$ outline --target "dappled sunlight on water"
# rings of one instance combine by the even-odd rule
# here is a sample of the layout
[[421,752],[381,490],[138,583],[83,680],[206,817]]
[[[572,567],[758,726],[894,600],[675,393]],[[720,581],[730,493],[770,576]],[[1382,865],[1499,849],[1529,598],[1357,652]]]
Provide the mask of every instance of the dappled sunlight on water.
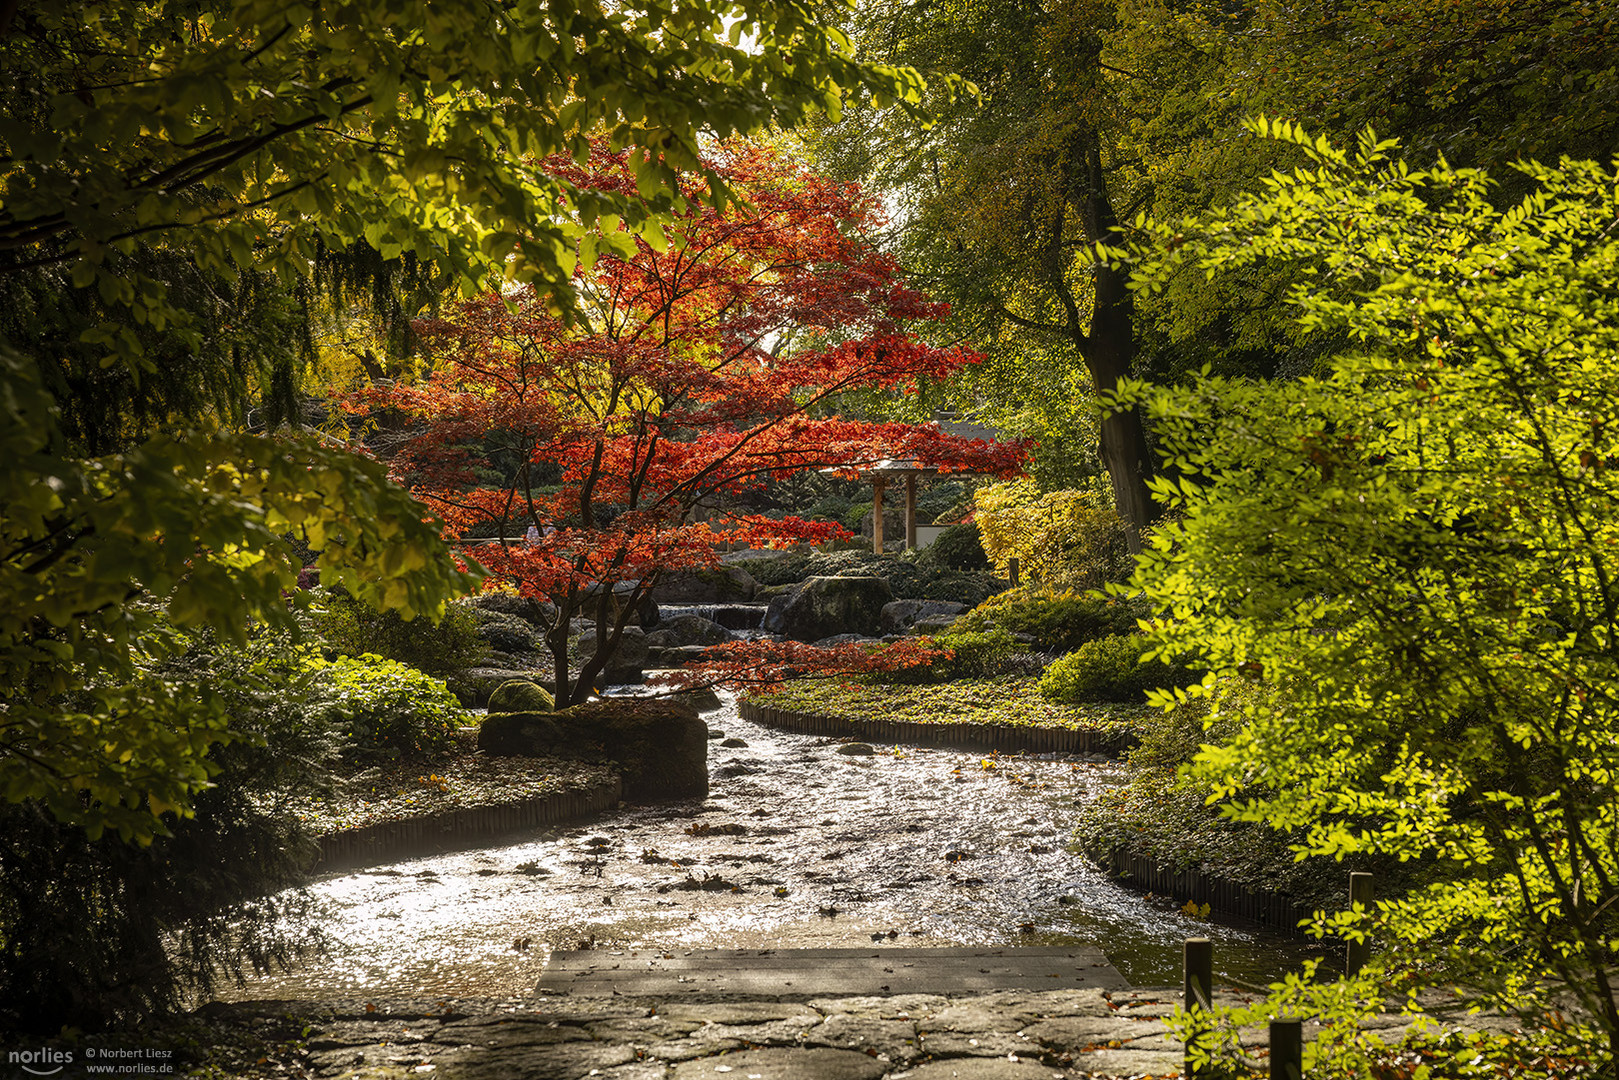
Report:
[[1095,944],[1135,984],[1179,984],[1182,939],[1196,935],[1213,937],[1224,973],[1252,982],[1267,981],[1299,962],[1306,945],[1230,921],[1194,920],[1112,883],[1068,848],[1074,808],[1121,775],[1115,766],[1013,756],[988,759],[959,751],[882,747],[872,757],[843,756],[834,740],[773,731],[742,720],[732,707],[705,717],[711,726],[748,742],[744,748],[710,743],[711,796],[707,801],[624,808],[583,827],[542,833],[509,845],[403,862],[318,882],[312,889],[326,907],[333,951],[287,975],[257,979],[231,996],[241,998],[508,993],[534,986],[550,948],[659,946],[697,948]]

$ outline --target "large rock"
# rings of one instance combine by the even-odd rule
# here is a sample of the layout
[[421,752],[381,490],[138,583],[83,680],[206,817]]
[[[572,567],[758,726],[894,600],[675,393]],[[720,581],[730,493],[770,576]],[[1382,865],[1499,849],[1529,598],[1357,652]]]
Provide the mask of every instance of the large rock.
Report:
[[757,582],[747,571],[738,566],[722,565],[715,567],[671,572],[664,575],[652,591],[653,598],[659,603],[713,604],[753,599],[758,587]]
[[939,616],[960,616],[971,609],[966,604],[944,601],[918,600],[897,600],[883,606],[881,613],[881,625],[885,632],[903,633],[911,629],[919,620]]
[[772,599],[765,620],[765,629],[794,640],[812,642],[834,635],[849,633],[871,636],[880,635],[882,609],[894,599],[888,582],[882,578],[862,576],[811,577],[790,591]]
[[478,622],[477,634],[484,643],[497,651],[511,654],[535,651],[540,645],[540,638],[535,626],[520,616],[474,606],[473,610]]
[[697,615],[684,615],[660,621],[656,629],[646,637],[647,646],[654,648],[664,648],[695,645],[702,646],[718,644],[731,640],[731,633],[717,622]]
[[559,753],[565,740],[563,729],[550,712],[509,712],[488,714],[480,723],[477,742],[479,750],[489,755],[506,757],[529,756],[546,756]]
[[707,728],[692,705],[666,699],[608,698],[571,707],[557,714],[569,754],[583,758],[614,761],[620,768],[625,798],[635,800],[702,798],[708,794],[707,753]]
[[908,630],[913,634],[927,636],[933,636],[944,632],[963,616],[959,615],[936,615],[918,618]]
[[506,683],[515,680],[524,680],[532,682],[550,691],[549,681],[543,680],[533,671],[504,667],[477,667],[452,675],[447,681],[448,687],[466,707],[481,707],[487,704],[495,690]]
[[478,610],[519,617],[537,629],[542,630],[555,622],[557,610],[554,604],[529,597],[505,592],[481,593],[470,601],[472,606]]
[[549,690],[528,679],[513,679],[501,684],[490,696],[488,702],[488,711],[493,714],[504,713],[531,712],[541,713],[553,711],[555,704],[554,698]]
[[624,798],[635,800],[701,798],[707,795],[707,725],[700,721],[694,704],[671,699],[617,697],[589,702],[553,713],[531,712],[491,713],[480,724],[478,749],[499,756],[554,756],[614,763],[621,773]]
[[671,668],[702,660],[706,652],[706,646],[672,646],[650,649],[648,666],[656,668]]

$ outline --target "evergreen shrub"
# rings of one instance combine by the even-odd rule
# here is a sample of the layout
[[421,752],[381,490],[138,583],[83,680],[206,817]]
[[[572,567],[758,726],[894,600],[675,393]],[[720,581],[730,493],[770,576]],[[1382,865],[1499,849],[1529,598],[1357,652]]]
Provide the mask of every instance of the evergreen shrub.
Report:
[[371,653],[356,658],[344,657],[324,667],[319,674],[318,709],[344,739],[343,758],[352,763],[437,756],[449,748],[453,731],[469,722],[469,716],[443,682],[402,663]]
[[978,526],[970,522],[949,526],[929,545],[916,555],[916,564],[923,569],[933,571],[966,571],[990,569],[990,563],[981,543]]
[[1144,661],[1141,656],[1151,644],[1143,634],[1101,636],[1050,664],[1039,685],[1040,692],[1050,701],[1072,704],[1095,702],[1138,702],[1148,689],[1189,685],[1196,678],[1183,667],[1167,666],[1156,659]]
[[1099,637],[1133,633],[1145,611],[1139,604],[1115,598],[1101,598],[1074,591],[1054,591],[1035,586],[1022,586],[988,598],[957,624],[960,629],[977,631],[997,627],[1033,637],[1042,648],[1054,652],[1069,652]]

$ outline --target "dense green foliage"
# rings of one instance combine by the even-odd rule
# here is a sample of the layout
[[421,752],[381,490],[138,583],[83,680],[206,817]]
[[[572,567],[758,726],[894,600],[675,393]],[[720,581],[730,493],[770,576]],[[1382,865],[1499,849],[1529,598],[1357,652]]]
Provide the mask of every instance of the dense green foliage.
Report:
[[448,748],[452,733],[470,719],[443,682],[404,664],[372,653],[354,657],[345,657],[317,669],[313,704],[322,722],[342,734],[344,759],[350,762],[406,758],[427,759]]
[[439,677],[455,674],[478,662],[488,651],[479,635],[479,618],[465,600],[449,604],[440,620],[417,619],[406,622],[395,610],[377,610],[335,590],[322,597],[312,619],[313,626],[327,646],[341,656],[356,657],[371,652]]
[[1041,678],[1039,688],[1042,695],[1052,701],[1072,704],[1109,701],[1130,702],[1143,700],[1146,693],[1156,688],[1183,687],[1195,679],[1183,668],[1167,666],[1155,660],[1144,660],[1143,655],[1148,649],[1148,640],[1138,633],[1102,636],[1086,642],[1052,663]]
[[214,783],[193,796],[194,816],[166,815],[167,834],[142,847],[108,834],[95,839],[33,800],[0,807],[0,1027],[46,1033],[119,1021],[133,1025],[155,1013],[170,1011],[243,972],[266,970],[319,942],[318,929],[300,918],[309,912],[303,895],[285,890],[300,883],[315,855],[310,835],[285,808],[290,801],[323,792],[341,740],[312,703],[311,665],[284,635],[257,634],[246,648],[218,643],[208,632],[186,638],[184,651],[163,665],[162,675],[178,694],[210,694],[225,712],[234,739],[209,753]]
[[[1619,769],[1619,599],[1614,594],[1619,444],[1608,406],[1619,395],[1618,186],[1610,170],[1589,162],[1519,166],[1537,190],[1512,207],[1498,209],[1486,174],[1449,168],[1411,169],[1368,133],[1351,156],[1285,126],[1258,125],[1308,158],[1310,167],[1272,177],[1261,194],[1173,230],[1181,239],[1138,277],[1150,289],[1175,274],[1281,263],[1300,281],[1287,293],[1303,332],[1345,342],[1318,376],[1283,385],[1210,377],[1179,390],[1133,390],[1153,415],[1175,478],[1157,489],[1181,514],[1161,532],[1131,585],[1167,614],[1155,627],[1159,655],[1194,654],[1220,676],[1258,682],[1265,693],[1227,695],[1210,679],[1216,718],[1240,718],[1238,731],[1199,754],[1191,770],[1233,817],[1295,832],[1301,854],[1430,861],[1434,884],[1326,921],[1335,930],[1375,936],[1387,950],[1371,979],[1452,980],[1487,1000],[1533,1012],[1543,1006],[1546,979],[1577,998],[1606,1041],[1619,1045],[1609,966],[1619,939],[1619,823],[1612,796]],[[1308,985],[1294,982],[1281,1006],[1312,1010]]]
[[1021,578],[1050,589],[1096,589],[1127,578],[1133,567],[1126,524],[1095,493],[1070,489],[1042,492],[1032,480],[1023,480],[985,486],[976,493],[974,513],[986,554],[998,571],[1009,574],[1009,560],[1018,558]]
[[916,566],[925,571],[978,571],[990,569],[990,563],[982,545],[978,525],[968,522],[949,526],[937,536],[933,542],[918,552],[915,558]]
[[999,594],[987,600],[957,622],[951,629],[966,631],[1000,627],[1012,632],[1031,636],[1042,650],[1060,653],[1069,652],[1099,637],[1133,632],[1145,609],[1139,604],[1090,594],[1065,591],[1050,591],[1033,586],[1023,586]]
[[8,600],[0,614],[0,676],[12,690],[0,744],[0,796],[9,801],[40,799],[59,820],[80,822],[95,836],[109,826],[126,838],[147,838],[165,829],[162,817],[211,783],[210,745],[235,738],[227,704],[210,684],[179,686],[163,674],[158,662],[186,650],[186,629],[213,627],[226,641],[244,642],[250,620],[291,629],[295,614],[284,598],[295,586],[303,561],[283,536],[295,531],[317,550],[320,572],[359,596],[406,613],[431,609],[461,576],[407,494],[387,482],[381,466],[309,439],[265,437],[204,430],[153,438],[122,452],[87,458],[72,451],[55,422],[56,409],[33,364],[0,349],[5,394],[0,399],[0,456],[11,465],[0,477],[0,587]]

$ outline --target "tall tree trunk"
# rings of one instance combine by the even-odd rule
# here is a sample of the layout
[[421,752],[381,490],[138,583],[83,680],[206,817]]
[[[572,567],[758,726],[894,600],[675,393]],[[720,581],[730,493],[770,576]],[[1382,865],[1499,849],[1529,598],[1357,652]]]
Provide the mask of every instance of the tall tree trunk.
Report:
[[[1127,273],[1099,261],[1093,266],[1093,300],[1088,327],[1080,327],[1077,306],[1069,299],[1065,301],[1073,337],[1090,374],[1098,399],[1115,389],[1119,381],[1128,374],[1137,352],[1134,309]],[[1132,555],[1141,552],[1143,534],[1159,514],[1146,483],[1154,470],[1139,409],[1109,412],[1100,425],[1100,455],[1110,477],[1118,514],[1127,527],[1127,541]],[[1118,221],[1107,190],[1099,141],[1094,132],[1081,132],[1069,163],[1070,191],[1090,242],[1111,242],[1117,234]],[[1065,274],[1067,268],[1059,265],[1054,271]]]

